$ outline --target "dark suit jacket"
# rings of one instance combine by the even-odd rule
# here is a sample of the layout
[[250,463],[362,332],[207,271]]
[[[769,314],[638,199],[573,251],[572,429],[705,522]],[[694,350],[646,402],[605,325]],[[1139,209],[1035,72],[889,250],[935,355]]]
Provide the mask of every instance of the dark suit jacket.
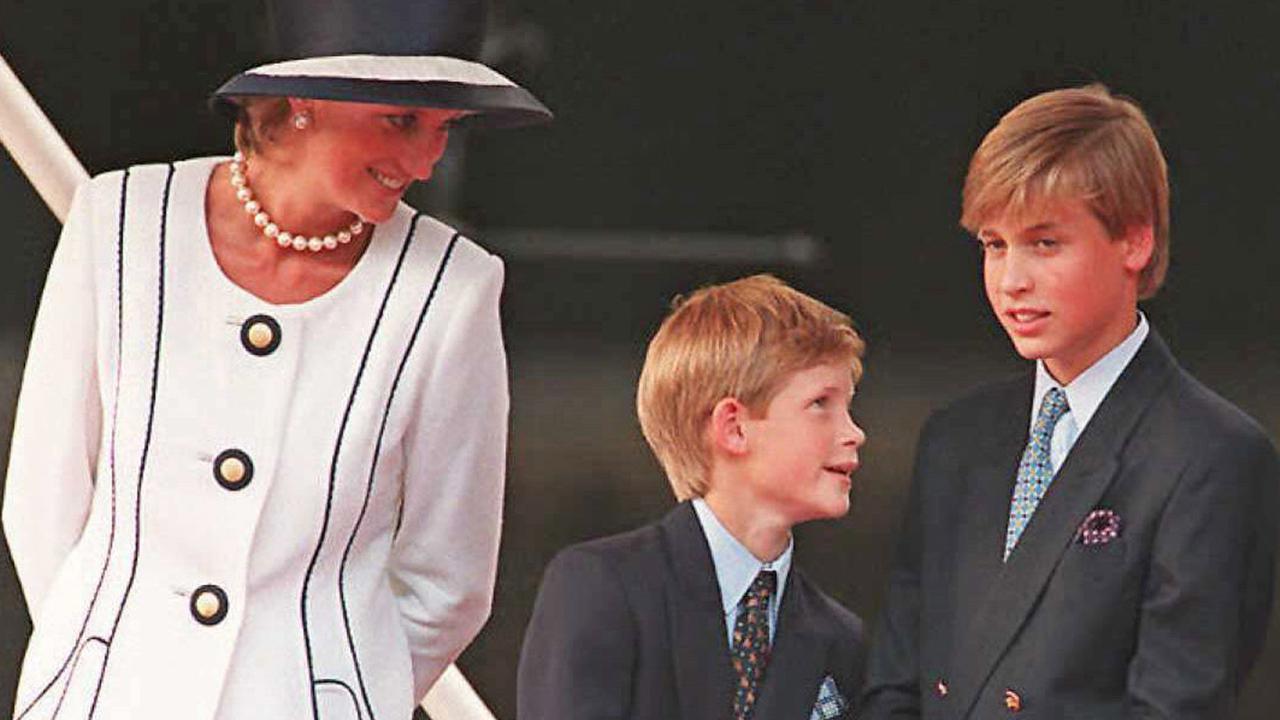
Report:
[[[1238,690],[1261,645],[1267,627],[1274,563],[1278,468],[1275,450],[1257,424],[1181,370],[1154,329],[1075,443],[1007,563],[1000,560],[1016,469],[1027,439],[1033,377],[987,388],[934,415],[925,426],[918,448],[913,491],[900,550],[871,652],[863,718],[1009,718],[1009,704],[1020,708],[1019,718],[1133,718],[1194,719],[1231,717]],[[1094,509],[1112,509],[1122,520],[1120,538],[1106,544],[1084,545],[1077,530]]]
[[[518,716],[520,720],[598,720],[627,718],[637,720],[728,720],[731,713],[733,674],[720,595],[709,547],[692,506],[684,502],[660,521],[634,531],[573,546],[557,554],[545,573],[521,652],[518,683]],[[824,677],[831,676],[851,705],[857,702],[863,659],[862,625],[858,617],[818,590],[793,564],[782,601],[771,658],[754,715],[755,720],[808,720]]]

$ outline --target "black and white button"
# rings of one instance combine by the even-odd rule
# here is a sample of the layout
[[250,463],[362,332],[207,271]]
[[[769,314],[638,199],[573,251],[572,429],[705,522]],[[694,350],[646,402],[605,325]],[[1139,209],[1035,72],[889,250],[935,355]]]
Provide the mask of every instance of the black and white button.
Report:
[[243,346],[250,353],[257,356],[269,355],[279,347],[282,337],[281,327],[275,319],[267,315],[259,314],[248,317],[241,326],[240,337]]
[[226,593],[220,587],[210,584],[199,586],[192,594],[190,600],[190,611],[194,619],[201,624],[209,626],[218,624],[226,617],[228,609],[228,599]]
[[252,480],[254,473],[254,466],[248,454],[238,449],[232,448],[222,451],[214,460],[212,466],[214,479],[223,488],[232,491],[237,491],[246,487]]

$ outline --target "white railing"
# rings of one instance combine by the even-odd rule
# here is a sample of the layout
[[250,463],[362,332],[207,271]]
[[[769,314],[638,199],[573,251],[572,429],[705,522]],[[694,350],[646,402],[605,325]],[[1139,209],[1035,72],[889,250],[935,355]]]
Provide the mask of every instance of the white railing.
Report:
[[[89,176],[77,158],[4,59],[0,55],[0,143],[5,147],[59,221],[64,221],[69,211],[75,188]],[[495,720],[494,716],[455,665],[450,665],[422,702],[422,707],[433,720]]]

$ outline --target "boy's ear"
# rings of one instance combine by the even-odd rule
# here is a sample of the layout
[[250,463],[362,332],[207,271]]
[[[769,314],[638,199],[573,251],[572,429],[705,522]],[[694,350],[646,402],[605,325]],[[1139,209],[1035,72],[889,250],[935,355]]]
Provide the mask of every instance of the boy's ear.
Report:
[[736,398],[728,397],[720,400],[713,408],[709,428],[713,445],[718,451],[737,456],[745,454],[747,450],[746,432],[744,426],[748,411],[747,407]]
[[1134,273],[1139,273],[1146,267],[1150,260],[1154,251],[1154,230],[1150,224],[1136,226],[1128,230],[1121,241],[1124,245],[1124,264],[1126,269]]

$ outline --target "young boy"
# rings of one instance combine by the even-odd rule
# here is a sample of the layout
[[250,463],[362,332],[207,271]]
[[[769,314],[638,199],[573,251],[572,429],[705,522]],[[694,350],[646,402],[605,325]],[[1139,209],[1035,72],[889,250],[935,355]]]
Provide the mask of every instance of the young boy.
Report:
[[980,390],[932,416],[921,435],[904,537],[871,653],[863,718],[1002,718],[1021,711],[1034,718],[1228,718],[1267,629],[1274,559],[1277,484],[1280,472],[1274,448],[1256,424],[1182,370],[1136,304],[1157,293],[1168,265],[1168,191],[1165,163],[1151,127],[1136,104],[1097,85],[1038,94],[1010,111],[986,137],[972,159],[964,189],[962,223],[982,245],[986,297],[1019,354],[1035,363],[1031,373]]
[[849,509],[850,479],[865,437],[848,412],[864,346],[846,316],[766,275],[701,289],[677,304],[651,341],[639,383],[637,406],[643,432],[664,468],[680,505],[659,521],[638,530],[573,546],[561,552],[547,568],[526,635],[519,668],[518,715],[521,720],[621,719],[648,720],[779,720],[847,718],[857,697],[863,662],[861,621],[814,586],[792,563],[792,526],[811,519],[842,517]]

